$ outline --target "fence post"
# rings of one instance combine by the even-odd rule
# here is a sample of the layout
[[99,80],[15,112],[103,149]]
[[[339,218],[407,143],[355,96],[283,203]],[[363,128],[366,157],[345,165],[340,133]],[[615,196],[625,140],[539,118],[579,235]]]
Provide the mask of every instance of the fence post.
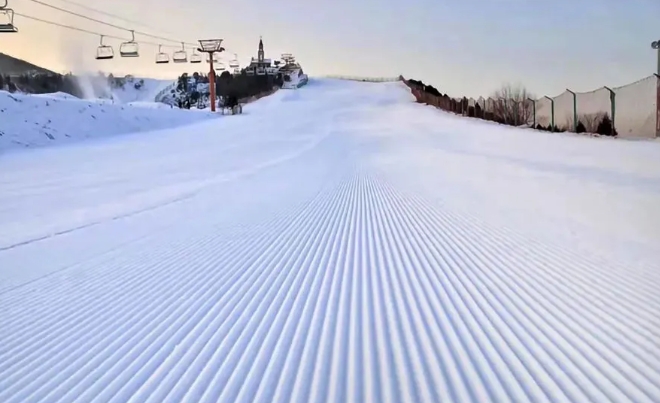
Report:
[[550,96],[543,96],[551,101],[551,128],[554,133],[555,130],[555,116],[554,99],[549,97]]
[[573,131],[577,133],[577,126],[578,122],[577,113],[577,98],[576,93],[570,90],[571,89],[566,89],[566,91],[573,95],[573,112],[574,122]]
[[[660,137],[660,69],[657,74],[655,74],[657,83],[656,86],[656,137]],[[659,65],[658,67],[660,68],[660,47],[658,50],[658,61]]]
[[614,135],[615,128],[616,128],[615,124],[616,104],[615,100],[616,96],[616,94],[613,90],[608,87],[603,87],[608,90],[610,95],[611,109],[611,116],[612,128],[611,135]]
[[533,110],[533,128],[536,128],[536,102],[534,99],[530,98],[527,99],[532,102]]

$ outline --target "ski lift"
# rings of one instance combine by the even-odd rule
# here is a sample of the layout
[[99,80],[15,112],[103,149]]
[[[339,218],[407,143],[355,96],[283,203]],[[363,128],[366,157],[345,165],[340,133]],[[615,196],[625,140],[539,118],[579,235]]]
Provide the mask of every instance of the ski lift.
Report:
[[256,74],[261,76],[266,75],[266,71],[264,67],[257,67],[256,70]]
[[155,60],[156,64],[166,64],[170,62],[168,53],[162,52],[162,45],[159,45],[159,50],[156,56]]
[[234,58],[233,59],[229,61],[229,67],[234,69],[238,68],[240,64],[239,63],[238,59],[237,54],[234,54]]
[[199,53],[198,54],[194,48],[190,58],[190,63],[196,64],[202,62],[202,57]]
[[114,51],[112,47],[110,46],[104,45],[103,40],[104,36],[102,35],[101,34],[100,41],[100,46],[97,48],[96,57],[97,60],[106,60],[113,59],[114,57]]
[[130,41],[122,43],[120,46],[120,53],[121,57],[139,57],[139,48],[138,43],[135,42],[134,31],[130,31],[132,36],[132,38]]
[[185,45],[186,44],[182,43],[182,50],[174,52],[173,54],[173,58],[172,58],[174,63],[186,63],[187,61],[187,53],[185,49]]
[[14,16],[14,12],[11,8],[7,8],[8,6],[8,0],[0,0],[0,33],[14,33],[18,32],[18,28],[14,25],[13,20]]

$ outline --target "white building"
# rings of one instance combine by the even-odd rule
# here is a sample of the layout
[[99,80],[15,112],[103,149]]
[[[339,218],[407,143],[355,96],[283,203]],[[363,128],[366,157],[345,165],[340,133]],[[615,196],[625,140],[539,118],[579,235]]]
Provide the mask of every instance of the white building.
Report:
[[258,54],[257,58],[252,57],[250,65],[245,68],[246,74],[251,75],[273,75],[277,73],[277,68],[272,66],[272,62],[271,59],[267,59],[265,58],[263,42],[260,37]]

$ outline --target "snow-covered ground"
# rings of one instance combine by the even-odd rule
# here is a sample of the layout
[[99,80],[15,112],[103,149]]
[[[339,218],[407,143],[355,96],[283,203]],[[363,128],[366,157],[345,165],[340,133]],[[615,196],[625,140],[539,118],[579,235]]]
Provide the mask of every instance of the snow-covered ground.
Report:
[[145,101],[133,101],[122,104],[105,99],[83,100],[64,93],[41,95],[11,94],[0,90],[0,155],[9,150],[75,142],[83,139],[98,138],[122,134],[148,131],[185,125],[213,117],[207,113],[192,113],[187,110],[173,109],[168,105]]
[[403,85],[314,80],[300,91],[282,91],[247,106],[243,115],[210,120],[178,128],[1,155],[0,159],[0,402],[39,401],[188,402],[659,402],[660,392],[660,144],[563,135],[508,128],[451,116],[416,103]]
[[[119,103],[154,103],[157,95],[164,89],[175,83],[175,80],[167,80],[148,78],[135,78],[133,82],[126,83],[124,86],[117,88],[113,88],[111,93],[114,100]],[[135,88],[135,82],[140,82],[144,83],[139,88]]]

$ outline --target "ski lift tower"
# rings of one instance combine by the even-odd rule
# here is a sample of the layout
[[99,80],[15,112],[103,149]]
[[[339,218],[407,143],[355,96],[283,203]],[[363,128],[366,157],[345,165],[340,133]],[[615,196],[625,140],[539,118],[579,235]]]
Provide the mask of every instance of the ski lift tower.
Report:
[[215,76],[215,72],[213,63],[214,59],[214,54],[219,53],[225,50],[225,49],[221,47],[222,39],[205,39],[203,40],[199,40],[200,46],[198,49],[199,52],[206,53],[210,56],[208,57],[210,66],[209,77],[209,87],[211,107],[211,111],[214,112],[216,111],[216,99]]

